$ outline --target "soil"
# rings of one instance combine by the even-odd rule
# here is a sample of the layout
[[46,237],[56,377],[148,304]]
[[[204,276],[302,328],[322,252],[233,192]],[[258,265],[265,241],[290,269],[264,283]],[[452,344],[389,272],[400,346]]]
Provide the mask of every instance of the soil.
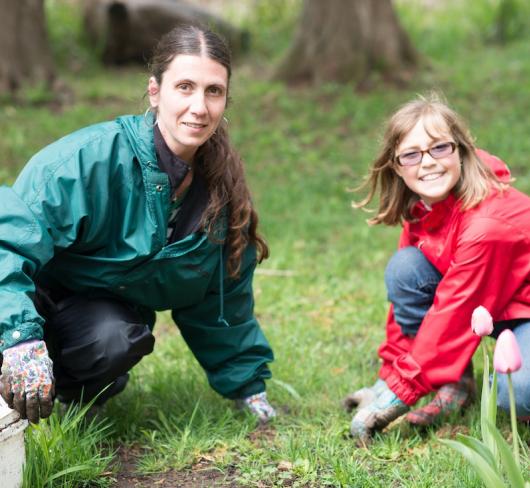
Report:
[[118,453],[120,465],[120,470],[116,477],[116,483],[113,487],[120,488],[197,488],[223,487],[234,488],[242,486],[235,481],[236,475],[236,467],[230,467],[228,471],[223,473],[207,462],[199,462],[190,469],[183,471],[170,470],[164,473],[148,474],[138,474],[136,471],[136,463],[137,459],[141,453],[140,449],[134,448],[126,449],[121,447]]
[[[202,458],[190,468],[182,471],[172,470],[163,473],[147,474],[138,474],[136,467],[138,458],[142,455],[142,450],[137,446],[127,447],[122,447],[118,450],[119,472],[115,475],[116,483],[113,487],[118,488],[207,488],[215,487],[232,488],[240,488],[244,486],[237,482],[238,473],[235,465],[231,466],[223,473],[206,458]],[[249,434],[249,440],[255,445],[269,444],[274,441],[276,434],[275,429],[266,425],[262,425]]]

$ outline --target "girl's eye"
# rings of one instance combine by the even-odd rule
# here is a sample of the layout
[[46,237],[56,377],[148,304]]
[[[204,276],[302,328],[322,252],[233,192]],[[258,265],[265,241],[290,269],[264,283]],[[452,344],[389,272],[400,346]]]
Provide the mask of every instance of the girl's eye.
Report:
[[450,155],[454,150],[454,146],[452,143],[446,142],[448,143],[441,143],[434,146],[430,149],[430,153],[435,156],[442,157]]

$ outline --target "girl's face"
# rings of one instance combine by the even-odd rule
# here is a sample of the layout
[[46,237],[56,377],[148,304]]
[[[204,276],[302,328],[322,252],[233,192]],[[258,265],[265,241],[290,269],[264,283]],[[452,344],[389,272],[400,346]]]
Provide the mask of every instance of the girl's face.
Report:
[[457,146],[449,131],[441,131],[431,130],[429,135],[424,126],[424,122],[421,118],[412,129],[405,136],[396,149],[396,161],[395,170],[410,190],[417,194],[428,205],[444,200],[450,193],[460,179],[461,173],[460,154]]
[[194,55],[178,55],[173,59],[164,73],[160,85],[153,76],[149,79],[148,92],[151,106],[157,108],[157,122],[162,135],[165,141],[174,154],[191,163],[198,147],[208,140],[217,128],[222,118],[226,106],[228,86],[228,74],[226,68],[218,62],[204,56]]

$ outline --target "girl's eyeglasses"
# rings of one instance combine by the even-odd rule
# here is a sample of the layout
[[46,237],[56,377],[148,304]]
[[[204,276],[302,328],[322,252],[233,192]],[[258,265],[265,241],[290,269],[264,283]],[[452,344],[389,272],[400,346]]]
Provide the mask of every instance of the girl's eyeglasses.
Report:
[[408,151],[396,157],[396,162],[402,166],[413,166],[420,163],[425,153],[428,153],[433,159],[440,159],[449,156],[454,153],[457,145],[453,142],[442,142],[444,143],[439,143],[425,150]]

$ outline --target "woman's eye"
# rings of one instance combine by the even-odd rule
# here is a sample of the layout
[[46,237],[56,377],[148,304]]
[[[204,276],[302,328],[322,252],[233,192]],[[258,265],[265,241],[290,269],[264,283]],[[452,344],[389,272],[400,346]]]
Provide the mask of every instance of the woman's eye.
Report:
[[209,88],[209,92],[213,95],[222,95],[223,91],[222,92],[221,88],[220,88],[216,86],[213,86]]

